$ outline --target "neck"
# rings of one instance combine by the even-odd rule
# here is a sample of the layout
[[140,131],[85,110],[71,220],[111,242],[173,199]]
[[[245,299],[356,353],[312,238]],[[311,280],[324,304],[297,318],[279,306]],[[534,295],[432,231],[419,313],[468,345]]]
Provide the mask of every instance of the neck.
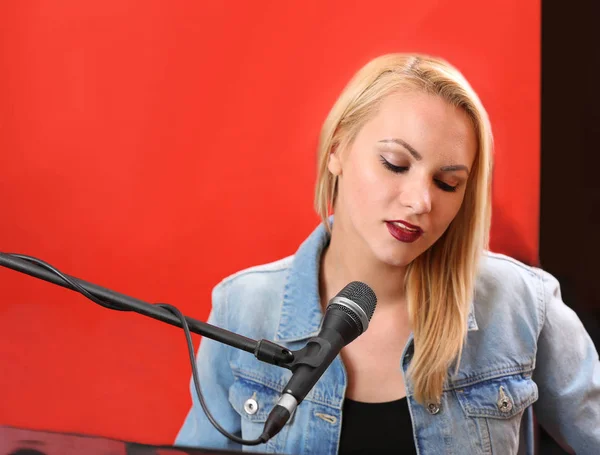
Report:
[[360,281],[369,285],[375,293],[378,299],[378,307],[392,305],[401,305],[405,304],[404,281],[406,267],[391,266],[378,260],[367,247],[362,240],[348,234],[338,222],[333,225],[330,244],[324,251],[321,258],[320,284],[321,296],[325,304],[332,298],[347,284],[352,281]]

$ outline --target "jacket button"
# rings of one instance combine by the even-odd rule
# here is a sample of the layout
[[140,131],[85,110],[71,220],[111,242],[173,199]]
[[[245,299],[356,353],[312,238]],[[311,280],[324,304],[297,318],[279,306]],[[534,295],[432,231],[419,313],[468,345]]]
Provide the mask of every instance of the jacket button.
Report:
[[512,409],[512,403],[508,400],[499,400],[498,403],[499,410],[504,413],[507,413],[511,411]]
[[512,410],[513,406],[513,404],[509,396],[505,393],[504,388],[503,386],[500,386],[499,391],[499,398],[497,402],[497,405],[500,411],[504,413],[508,413]]
[[432,402],[427,404],[427,408],[429,413],[433,415],[438,414],[440,410],[440,408],[438,404]]
[[258,407],[258,402],[253,398],[248,398],[244,403],[244,409],[246,413],[250,415],[254,415],[258,410],[259,406]]

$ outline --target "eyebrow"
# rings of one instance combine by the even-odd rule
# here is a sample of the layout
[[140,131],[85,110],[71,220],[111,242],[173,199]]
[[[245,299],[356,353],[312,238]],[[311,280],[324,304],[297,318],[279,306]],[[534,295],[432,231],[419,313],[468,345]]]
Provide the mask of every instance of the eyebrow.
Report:
[[383,143],[394,143],[402,146],[418,161],[422,160],[422,155],[417,152],[412,146],[405,141],[401,139],[394,138],[392,139],[387,139],[381,140],[378,142]]
[[469,174],[469,170],[467,166],[463,165],[452,165],[448,166],[444,166],[439,169],[444,172],[459,171],[464,171],[468,174]]
[[[405,141],[396,137],[391,139],[385,139],[378,141],[381,143],[392,143],[400,145],[406,149],[413,157],[415,160],[419,161],[423,159],[422,155],[415,150],[412,146]],[[444,172],[460,171],[464,171],[469,175],[469,170],[467,166],[463,165],[451,165],[447,166],[444,166],[439,169]]]

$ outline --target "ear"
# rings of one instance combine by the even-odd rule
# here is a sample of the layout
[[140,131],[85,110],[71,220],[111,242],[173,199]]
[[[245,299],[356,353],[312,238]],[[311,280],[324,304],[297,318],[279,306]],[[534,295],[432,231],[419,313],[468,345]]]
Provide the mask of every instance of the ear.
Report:
[[339,177],[342,173],[342,168],[340,148],[336,146],[330,153],[328,163],[328,170],[334,175]]

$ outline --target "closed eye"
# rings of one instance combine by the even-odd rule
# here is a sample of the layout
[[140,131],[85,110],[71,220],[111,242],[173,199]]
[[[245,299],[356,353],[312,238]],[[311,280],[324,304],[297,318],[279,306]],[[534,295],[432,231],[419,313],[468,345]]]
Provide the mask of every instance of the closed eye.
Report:
[[[403,173],[408,171],[409,167],[405,166],[397,166],[392,164],[388,161],[382,156],[380,154],[380,159],[384,167],[389,170],[395,173]],[[442,190],[448,192],[454,192],[458,189],[458,185],[454,186],[448,184],[440,180],[436,179],[435,180],[436,185]]]
[[454,192],[457,190],[458,186],[459,185],[453,186],[452,186],[442,181],[436,179],[435,181],[437,186],[444,191],[449,192]]
[[380,154],[380,159],[385,168],[395,173],[401,173],[406,172],[409,168],[406,166],[397,166],[392,164],[388,161],[382,156]]

